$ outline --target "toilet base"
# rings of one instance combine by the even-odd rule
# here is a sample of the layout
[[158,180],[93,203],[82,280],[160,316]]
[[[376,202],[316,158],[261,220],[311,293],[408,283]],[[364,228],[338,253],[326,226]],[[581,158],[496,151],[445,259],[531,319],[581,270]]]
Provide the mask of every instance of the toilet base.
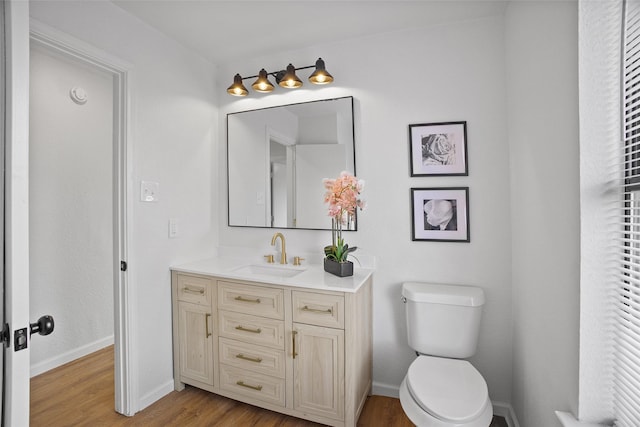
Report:
[[486,405],[480,416],[474,420],[464,423],[448,423],[434,417],[425,411],[415,402],[408,389],[405,378],[403,380],[399,390],[399,395],[402,408],[409,419],[418,427],[488,427],[491,423],[493,415],[493,409],[490,401],[488,399]]

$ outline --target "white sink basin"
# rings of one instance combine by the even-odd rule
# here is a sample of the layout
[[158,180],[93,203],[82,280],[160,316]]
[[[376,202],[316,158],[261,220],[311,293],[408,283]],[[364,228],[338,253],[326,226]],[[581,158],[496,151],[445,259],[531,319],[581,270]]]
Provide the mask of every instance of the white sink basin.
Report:
[[235,269],[234,272],[241,274],[252,275],[259,275],[266,276],[279,277],[286,278],[293,277],[305,271],[305,268],[299,268],[279,266],[261,265],[245,265]]

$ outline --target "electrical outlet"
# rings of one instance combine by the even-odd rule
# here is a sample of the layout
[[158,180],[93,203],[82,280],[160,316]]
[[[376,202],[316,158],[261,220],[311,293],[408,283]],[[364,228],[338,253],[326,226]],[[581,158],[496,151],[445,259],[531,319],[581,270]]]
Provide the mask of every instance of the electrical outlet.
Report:
[[158,202],[159,186],[159,182],[141,181],[141,201],[146,202]]

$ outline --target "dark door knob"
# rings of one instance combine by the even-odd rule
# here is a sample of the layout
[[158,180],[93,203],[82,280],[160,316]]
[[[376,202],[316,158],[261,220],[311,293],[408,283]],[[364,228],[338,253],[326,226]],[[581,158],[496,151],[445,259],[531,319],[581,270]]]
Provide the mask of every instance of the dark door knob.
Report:
[[48,315],[43,315],[45,316],[40,317],[36,323],[30,323],[30,335],[37,333],[44,336],[49,334],[53,332],[54,328],[54,320],[52,316]]

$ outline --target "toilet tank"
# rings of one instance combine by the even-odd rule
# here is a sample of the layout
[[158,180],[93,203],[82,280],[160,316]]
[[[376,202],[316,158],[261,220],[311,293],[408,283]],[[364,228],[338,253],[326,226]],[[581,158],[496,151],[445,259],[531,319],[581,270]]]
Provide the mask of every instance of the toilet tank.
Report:
[[415,282],[407,282],[402,285],[402,294],[405,306],[409,346],[421,354],[452,358],[468,358],[475,353],[478,339],[482,310],[484,303],[484,293],[481,288],[469,286],[434,284]]

